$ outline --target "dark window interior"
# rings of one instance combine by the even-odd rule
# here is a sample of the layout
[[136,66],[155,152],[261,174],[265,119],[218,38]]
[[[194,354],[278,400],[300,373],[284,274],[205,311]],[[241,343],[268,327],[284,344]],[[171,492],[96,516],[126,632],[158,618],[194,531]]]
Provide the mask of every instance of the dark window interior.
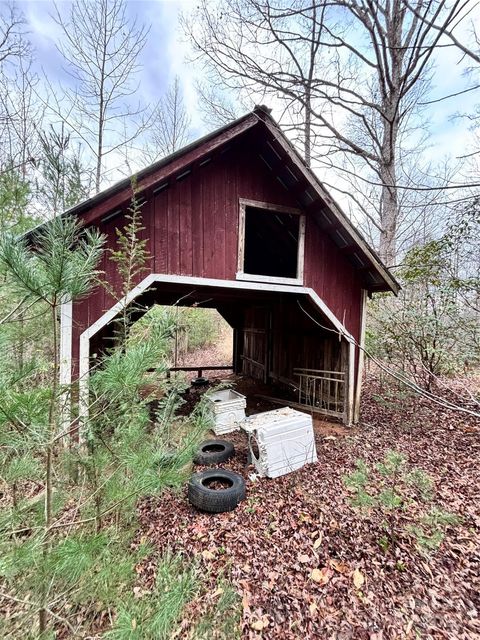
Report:
[[297,278],[297,268],[300,216],[294,214],[282,213],[247,206],[245,224],[244,273],[277,277]]

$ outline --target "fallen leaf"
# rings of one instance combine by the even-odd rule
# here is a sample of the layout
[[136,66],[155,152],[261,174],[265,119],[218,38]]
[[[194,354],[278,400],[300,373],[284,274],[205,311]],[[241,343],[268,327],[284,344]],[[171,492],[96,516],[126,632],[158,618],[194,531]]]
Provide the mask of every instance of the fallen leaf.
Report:
[[344,574],[349,573],[350,569],[350,568],[347,564],[340,561],[335,560],[331,560],[330,562],[330,566],[331,566],[339,573]]
[[268,626],[268,622],[264,622],[266,621],[260,619],[251,623],[251,628],[257,631],[261,631]]
[[320,546],[322,542],[322,536],[320,535],[315,541],[313,547],[314,550],[318,549]]
[[358,568],[354,570],[353,574],[353,578],[354,586],[358,589],[360,589],[363,585],[365,581],[365,579],[361,571]]
[[202,557],[206,560],[213,560],[215,557],[215,553],[210,550],[206,550],[202,551]]
[[313,569],[311,573],[311,577],[313,581],[323,586],[327,584],[332,576],[334,572],[328,567],[324,567],[321,569]]
[[242,605],[244,613],[245,614],[250,612],[250,597],[248,592],[244,591],[242,598]]
[[313,522],[312,518],[309,514],[305,513],[301,513],[299,518],[300,522],[304,522],[309,523]]
[[[134,541],[134,550],[143,534],[155,551],[139,562],[139,585],[154,592],[160,557],[168,547],[186,556],[199,556],[204,568],[206,586],[210,595],[222,584],[222,571],[227,571],[234,590],[239,593],[239,610],[244,605],[242,625],[245,639],[310,638],[316,634],[324,638],[339,636],[343,627],[336,612],[346,610],[355,638],[378,640],[378,631],[373,622],[383,621],[383,637],[414,640],[418,625],[434,618],[439,629],[435,635],[449,637],[452,629],[462,629],[465,637],[474,637],[478,618],[471,599],[478,572],[475,555],[480,543],[480,517],[475,489],[478,460],[476,433],[467,433],[474,421],[437,407],[415,395],[401,394],[378,379],[367,379],[363,401],[365,427],[340,431],[337,442],[322,442],[323,424],[314,424],[321,462],[278,480],[261,479],[249,488],[257,510],[245,519],[244,507],[218,517],[192,512],[185,491],[140,499],[138,509],[141,524]],[[440,504],[465,517],[465,523],[446,530],[441,554],[423,556],[408,535],[402,541],[402,565],[396,565],[377,543],[378,522],[360,522],[347,497],[342,478],[354,472],[356,459],[363,458],[372,466],[372,479],[377,487],[378,474],[375,465],[395,439],[395,448],[408,457],[414,468],[424,469],[432,478]],[[209,608],[226,595],[193,600],[184,627],[181,622],[174,640],[183,640],[191,634],[191,620],[208,615]],[[93,610],[100,627],[108,626],[107,605],[98,603]],[[249,625],[263,619],[267,610],[269,625],[258,632]],[[408,518],[420,516],[422,505],[407,504]],[[243,474],[243,460],[234,459],[225,466]],[[305,494],[295,494],[289,479],[299,478]],[[334,573],[326,585],[321,569],[326,565]],[[215,559],[208,561],[202,558],[202,550],[214,551]],[[476,398],[480,379],[477,374],[471,390]],[[246,445],[245,435],[236,435],[239,449]],[[313,522],[299,521],[300,514],[309,514]],[[309,555],[310,561],[305,564],[299,562],[299,555]],[[455,590],[455,606],[450,606],[452,585]],[[446,615],[436,616],[443,603]],[[259,516],[259,503],[267,515]]]

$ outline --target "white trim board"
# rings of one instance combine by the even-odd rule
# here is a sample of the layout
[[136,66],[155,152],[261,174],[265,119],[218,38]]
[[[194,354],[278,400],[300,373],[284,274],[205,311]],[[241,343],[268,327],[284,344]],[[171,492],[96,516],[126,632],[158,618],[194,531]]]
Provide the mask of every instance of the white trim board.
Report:
[[59,381],[61,385],[67,384],[71,384],[71,370],[72,348],[72,337],[73,317],[72,313],[73,309],[72,301],[71,300],[62,303],[60,309],[60,348]]
[[303,279],[292,278],[288,278],[272,276],[265,276],[254,274],[250,274],[242,272],[236,272],[236,279],[239,280],[249,282],[265,282],[269,283],[280,284],[303,285]]
[[[308,287],[281,284],[214,279],[186,276],[158,274],[150,274],[135,287],[121,300],[114,305],[80,335],[79,372],[79,416],[82,422],[88,419],[88,380],[90,364],[90,339],[117,316],[123,309],[155,283],[176,284],[183,284],[196,287],[210,287],[243,290],[299,294],[307,295],[331,323],[342,337],[353,347],[355,342],[353,337],[314,290]],[[354,376],[354,348],[349,348],[349,377]],[[350,361],[353,354],[353,362]]]
[[361,322],[358,355],[357,380],[357,384],[355,394],[354,423],[359,422],[360,410],[361,393],[364,369],[365,355],[364,350],[365,346],[366,328],[367,304],[368,296],[368,292],[366,289],[362,289],[361,312]]
[[351,426],[354,421],[354,399],[355,377],[355,342],[349,342],[348,345],[349,352],[348,361],[348,376],[347,405],[346,410],[347,418],[346,422],[347,426]]
[[[61,304],[60,311],[60,336],[59,359],[59,385],[68,387],[72,381],[72,367],[73,305],[71,300],[67,300]],[[67,430],[70,424],[71,404],[70,390],[68,389],[62,393],[61,414],[61,426],[63,431]]]
[[189,286],[208,287],[271,292],[301,294],[310,296],[312,300],[338,331],[349,341],[354,341],[353,337],[325,303],[312,288],[293,285],[229,280],[207,278],[187,276],[158,274],[150,274],[135,287],[126,296],[107,311],[94,323],[81,334],[90,338],[117,316],[124,307],[129,305],[135,299],[155,283],[176,284],[184,284]]

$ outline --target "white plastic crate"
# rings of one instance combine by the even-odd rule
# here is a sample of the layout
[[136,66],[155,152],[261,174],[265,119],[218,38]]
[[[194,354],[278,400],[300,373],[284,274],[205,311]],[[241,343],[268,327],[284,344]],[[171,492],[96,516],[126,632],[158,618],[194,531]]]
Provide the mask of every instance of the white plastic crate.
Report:
[[215,435],[221,435],[240,429],[240,423],[245,420],[245,414],[246,400],[244,396],[237,392],[230,389],[226,389],[208,394],[208,398],[214,419],[214,426],[213,428]]
[[273,478],[287,474],[309,463],[317,462],[317,456],[311,416],[288,407],[249,416],[242,425],[242,429],[248,433],[251,459],[259,475]]

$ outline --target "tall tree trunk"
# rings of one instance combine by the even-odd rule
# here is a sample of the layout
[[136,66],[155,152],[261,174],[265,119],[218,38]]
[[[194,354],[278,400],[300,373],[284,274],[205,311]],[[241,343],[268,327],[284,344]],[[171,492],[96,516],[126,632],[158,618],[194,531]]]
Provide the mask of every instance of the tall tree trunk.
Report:
[[379,247],[379,253],[381,260],[388,266],[395,265],[397,249],[396,243],[399,209],[396,185],[396,180],[395,161],[391,159],[380,167],[380,173],[382,185],[380,209],[381,229]]
[[387,42],[389,46],[387,54],[390,59],[390,71],[378,71],[381,75],[379,85],[383,94],[382,103],[382,115],[383,131],[380,154],[379,175],[382,183],[380,205],[380,215],[381,229],[379,247],[380,257],[387,266],[395,265],[397,250],[397,235],[399,220],[399,207],[397,187],[397,141],[400,125],[400,106],[402,94],[402,79],[404,52],[402,45],[402,36],[405,11],[401,4],[401,0],[395,0],[388,17],[387,26]]
[[308,85],[305,92],[305,115],[304,138],[304,150],[305,162],[309,168],[311,165],[311,149],[312,145],[311,138],[311,91]]
[[98,111],[97,144],[97,160],[96,167],[95,190],[97,194],[100,190],[103,152],[103,141],[105,118],[105,76],[106,68],[107,36],[108,32],[107,23],[107,6],[101,6],[103,27],[102,31],[101,58],[99,72],[100,72],[98,98],[99,98]]

